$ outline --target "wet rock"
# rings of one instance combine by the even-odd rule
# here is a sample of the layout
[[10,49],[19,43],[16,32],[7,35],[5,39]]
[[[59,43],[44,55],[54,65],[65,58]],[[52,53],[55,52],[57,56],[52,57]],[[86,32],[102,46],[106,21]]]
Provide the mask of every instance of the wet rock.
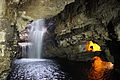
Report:
[[26,14],[24,15],[29,16],[35,19],[42,18],[52,17],[56,15],[62,11],[64,9],[65,5],[66,5],[74,1],[75,0],[65,0],[67,1],[61,0],[60,1],[54,0],[50,1],[52,0],[35,0],[37,1],[31,0],[27,0],[23,1],[24,0],[20,1],[20,5],[19,9],[22,11],[25,11]]
[[[106,52],[106,55],[110,55],[108,56],[110,59],[111,54],[112,53],[109,54],[108,52],[107,50],[109,50],[107,45],[106,42],[107,40],[111,40],[111,37],[109,37],[109,31],[107,28],[107,26],[111,20],[112,20],[114,24],[118,25],[119,21],[117,20],[120,20],[116,17],[119,17],[119,1],[114,0],[104,1],[105,0],[100,1],[98,0],[98,3],[95,1],[94,0],[90,1],[82,1],[76,0],[76,1],[71,3],[67,5],[63,11],[57,15],[56,15],[54,20],[55,22],[55,27],[56,25],[55,31],[56,37],[55,35],[55,40],[57,43],[55,47],[53,43],[51,43],[51,44],[46,46],[50,46],[45,48],[45,52],[44,55],[46,54],[47,56],[45,57],[48,57],[48,54],[51,58],[53,56],[54,57],[58,55],[63,55],[63,57],[67,56],[72,56],[70,57],[69,58],[73,59],[80,59],[79,54],[80,56],[82,49],[81,50],[80,46],[84,45],[83,42],[85,43],[91,40],[95,42],[101,46],[102,50]],[[118,27],[116,27],[116,29],[115,33],[119,34]],[[57,52],[57,54],[54,54],[54,52]],[[117,18],[118,19],[111,19],[113,18]],[[113,60],[113,58],[111,58],[112,62]],[[110,28],[110,29],[114,30],[111,28]],[[73,56],[70,55],[75,55]]]
[[[29,22],[29,21],[38,19],[43,18],[49,18],[54,16],[61,12],[64,9],[65,5],[66,5],[72,2],[74,2],[74,0],[59,0],[61,1],[54,0],[50,1],[52,0],[35,0],[37,1],[31,0],[8,0],[7,2],[8,6],[7,4],[8,9],[7,7],[7,11],[8,19],[9,17],[12,22],[16,22],[17,27],[19,31],[22,31]],[[10,13],[12,14],[9,14]]]
[[0,35],[1,36],[0,43],[1,43],[5,41],[5,38],[6,32],[2,31],[1,30]]
[[109,80],[112,75],[111,75],[113,68],[114,65],[110,62],[101,61],[103,60],[101,58],[96,56],[96,57],[93,58],[94,62],[93,60],[92,66],[90,70],[89,78],[92,80],[96,80],[103,79]]
[[9,65],[11,61],[11,55],[15,53],[16,49],[15,45],[16,47],[16,41],[15,43],[16,37],[15,39],[16,32],[14,35],[14,30],[15,30],[13,26],[12,28],[9,20],[4,18],[4,15],[1,19],[0,17],[0,38],[1,36],[0,43],[0,69],[1,67],[0,74],[0,78],[1,80],[5,80],[6,76],[7,76],[10,69],[10,66]]
[[0,7],[0,18],[4,18],[3,17],[5,14],[6,7],[6,3],[5,0],[1,0]]
[[1,37],[0,42],[0,69],[1,67],[0,72],[0,78],[1,80],[5,80],[7,75],[8,75],[9,69],[10,69],[9,65],[10,61],[8,60],[10,60],[8,56],[11,54],[9,53],[6,54],[7,50],[6,52],[6,48],[8,48],[6,45],[6,40],[7,42],[6,37],[8,34],[6,30],[7,30],[7,27],[9,27],[9,20],[8,22],[5,18],[4,20],[6,9],[6,1],[5,0],[1,0],[0,7],[0,39]]
[[119,23],[115,30],[118,37],[118,41],[120,41],[120,25]]

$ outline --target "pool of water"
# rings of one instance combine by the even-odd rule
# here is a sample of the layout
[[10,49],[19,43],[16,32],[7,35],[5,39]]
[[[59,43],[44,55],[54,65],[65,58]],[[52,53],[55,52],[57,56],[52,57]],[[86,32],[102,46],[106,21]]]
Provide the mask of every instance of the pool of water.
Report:
[[[27,59],[23,58],[25,59],[20,59],[14,60],[11,64],[12,71],[10,73],[7,79],[8,80],[91,80],[87,77],[89,76],[89,72],[91,68],[91,65],[92,61],[72,61],[57,59]],[[107,76],[110,77],[105,79],[107,80],[120,80],[119,76],[120,76],[117,71],[118,70],[114,70],[109,73],[111,75]],[[102,80],[104,79],[99,79]]]

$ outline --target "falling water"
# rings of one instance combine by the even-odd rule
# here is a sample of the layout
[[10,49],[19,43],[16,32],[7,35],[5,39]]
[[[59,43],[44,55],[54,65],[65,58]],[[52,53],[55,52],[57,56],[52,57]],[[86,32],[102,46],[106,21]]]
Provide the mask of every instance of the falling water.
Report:
[[29,41],[30,41],[32,45],[27,46],[29,47],[27,57],[30,58],[39,58],[37,59],[41,58],[42,46],[44,33],[46,32],[45,24],[45,20],[43,19],[39,19],[33,22],[28,26],[30,26],[29,37]]
[[27,54],[27,46],[26,45],[28,44],[24,43],[18,43],[19,47],[20,46],[22,54],[22,57],[25,57]]
[[27,52],[27,46],[22,46],[22,56],[26,56]]

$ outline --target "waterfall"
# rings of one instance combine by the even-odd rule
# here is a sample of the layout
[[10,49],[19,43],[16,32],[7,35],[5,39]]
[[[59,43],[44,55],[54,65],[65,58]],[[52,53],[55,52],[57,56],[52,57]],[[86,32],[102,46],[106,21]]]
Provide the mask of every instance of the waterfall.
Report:
[[22,57],[25,56],[26,56],[27,52],[27,46],[23,46],[21,47],[22,49]]
[[46,31],[45,24],[45,20],[43,19],[37,19],[39,20],[33,21],[30,25],[29,23],[30,28],[29,35],[29,39],[28,39],[31,44],[31,45],[28,46],[28,50],[27,55],[28,58],[36,58],[40,59],[41,58],[42,48],[43,38],[44,34]]

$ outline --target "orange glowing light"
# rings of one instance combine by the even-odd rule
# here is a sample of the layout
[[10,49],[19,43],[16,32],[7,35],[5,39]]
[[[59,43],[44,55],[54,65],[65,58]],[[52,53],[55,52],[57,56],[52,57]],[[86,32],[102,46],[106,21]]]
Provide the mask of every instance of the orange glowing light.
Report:
[[90,80],[106,80],[106,77],[103,76],[107,76],[105,74],[106,72],[109,76],[110,72],[109,71],[113,69],[113,64],[110,62],[109,62],[101,61],[103,60],[99,57],[96,56],[93,58],[94,62],[92,64],[92,68],[91,68],[89,76]]
[[86,51],[91,52],[101,51],[101,49],[99,45],[95,43],[91,42],[93,41],[88,41],[86,45]]

